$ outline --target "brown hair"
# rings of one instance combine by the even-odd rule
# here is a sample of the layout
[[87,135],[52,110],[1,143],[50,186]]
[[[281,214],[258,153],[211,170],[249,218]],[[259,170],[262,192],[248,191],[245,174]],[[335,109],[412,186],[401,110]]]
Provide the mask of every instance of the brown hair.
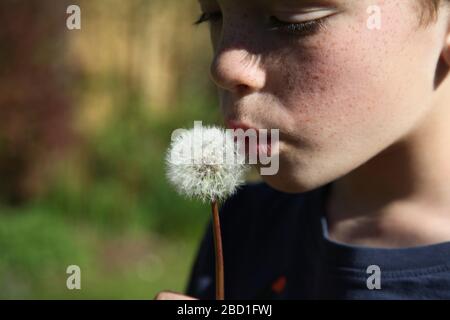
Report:
[[450,0],[419,0],[421,9],[420,20],[421,24],[428,24],[435,21],[437,17],[441,5],[444,1],[446,4],[450,4]]

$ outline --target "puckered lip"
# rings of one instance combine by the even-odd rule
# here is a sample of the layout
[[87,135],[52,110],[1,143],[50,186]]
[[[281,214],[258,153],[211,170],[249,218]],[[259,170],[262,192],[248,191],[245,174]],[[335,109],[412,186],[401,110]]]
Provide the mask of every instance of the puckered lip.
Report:
[[252,129],[258,132],[259,130],[258,128],[254,127],[251,126],[247,124],[237,120],[226,120],[226,128],[234,130],[241,129],[245,131],[251,129]]
[[[235,130],[241,129],[245,132],[248,132],[248,130],[252,130],[256,136],[256,148],[260,148],[262,144],[263,145],[270,149],[271,141],[272,140],[271,136],[271,132],[269,129],[265,132],[266,136],[266,138],[265,139],[261,141],[262,138],[260,134],[261,134],[260,130],[264,130],[256,127],[254,127],[248,124],[241,121],[235,120],[226,120],[226,125],[228,129]],[[237,140],[238,136],[234,136],[236,142]],[[250,151],[246,150],[246,154]]]
[[[225,124],[228,130],[229,129],[234,130],[241,129],[245,132],[250,129],[254,130],[258,138],[257,142],[259,145],[260,141],[259,137],[260,135],[260,130],[262,130],[266,129],[267,139],[267,140],[266,144],[270,144],[273,142],[272,139],[272,128],[259,128],[252,126],[251,125],[240,120],[232,119],[226,119]],[[277,141],[279,142],[284,141],[288,142],[290,141],[293,143],[298,143],[296,139],[291,136],[286,134],[279,129],[277,129],[278,131],[278,137]]]

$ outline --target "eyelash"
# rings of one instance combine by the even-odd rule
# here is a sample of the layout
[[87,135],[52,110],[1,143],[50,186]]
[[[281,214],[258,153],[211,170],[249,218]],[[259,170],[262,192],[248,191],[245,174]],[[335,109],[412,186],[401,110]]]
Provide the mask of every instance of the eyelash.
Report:
[[[272,26],[270,30],[275,30],[283,32],[288,33],[306,36],[315,34],[321,29],[325,28],[325,18],[316,19],[300,23],[290,23],[284,22],[280,20],[274,16],[270,16],[270,21]],[[194,23],[194,25],[199,25],[205,22],[216,22],[222,18],[221,12],[214,12],[210,13],[202,13],[198,19]]]
[[325,18],[322,18],[314,20],[307,21],[300,23],[289,23],[281,21],[275,17],[271,15],[270,19],[273,26],[271,29],[294,34],[306,36],[315,34],[322,29],[325,28]]
[[214,22],[219,20],[222,16],[221,12],[213,12],[211,13],[202,13],[198,19],[194,22],[194,25],[199,25],[205,22]]

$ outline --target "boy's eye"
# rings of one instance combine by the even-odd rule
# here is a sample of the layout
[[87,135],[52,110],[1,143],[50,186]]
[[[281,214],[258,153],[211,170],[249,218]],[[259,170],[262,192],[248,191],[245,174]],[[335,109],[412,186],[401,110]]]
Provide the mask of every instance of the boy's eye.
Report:
[[212,13],[206,12],[202,13],[198,19],[194,22],[194,25],[198,25],[203,23],[206,22],[215,22],[219,21],[222,17],[222,13],[219,11],[215,12],[210,12]]
[[315,9],[313,8],[308,11],[296,14],[285,12],[279,13],[270,17],[271,30],[277,30],[290,33],[298,34],[304,36],[310,35],[315,33],[325,26],[325,19],[337,12],[332,9]]
[[[321,29],[325,27],[325,19],[335,13],[331,10],[311,10],[311,11],[298,14],[280,13],[269,17],[269,29],[292,34],[303,36],[311,35],[317,32]],[[222,18],[222,13],[218,11],[216,12],[203,12],[200,16],[193,24],[197,25],[207,22],[211,23],[220,21]]]
[[324,19],[319,19],[296,23],[291,23],[282,21],[272,15],[270,18],[271,30],[275,30],[288,33],[304,36],[312,35],[316,33],[321,29],[325,27],[325,23]]

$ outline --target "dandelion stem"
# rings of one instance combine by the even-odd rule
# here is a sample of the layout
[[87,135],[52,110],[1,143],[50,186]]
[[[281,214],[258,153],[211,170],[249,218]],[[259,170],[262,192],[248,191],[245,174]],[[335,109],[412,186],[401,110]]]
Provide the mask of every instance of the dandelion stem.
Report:
[[215,264],[216,286],[216,300],[224,300],[224,270],[223,255],[221,235],[220,219],[219,216],[218,203],[215,199],[211,203],[213,218],[213,227],[215,250]]

